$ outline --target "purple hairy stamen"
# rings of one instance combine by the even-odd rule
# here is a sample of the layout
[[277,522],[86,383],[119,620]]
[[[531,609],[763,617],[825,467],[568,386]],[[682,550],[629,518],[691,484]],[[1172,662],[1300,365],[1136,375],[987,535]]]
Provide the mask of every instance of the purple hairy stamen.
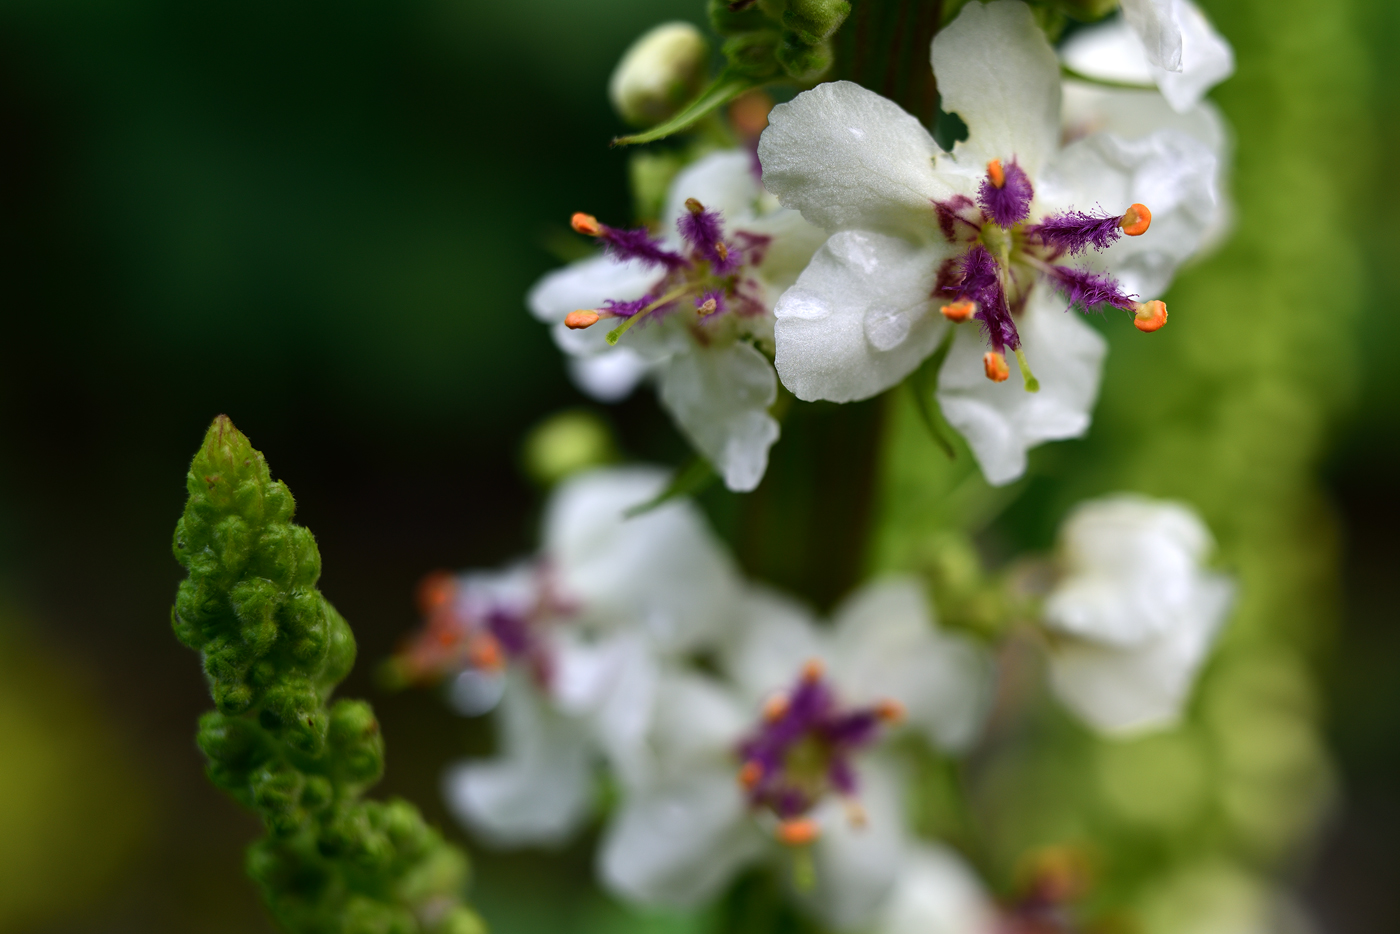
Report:
[[1108,305],[1131,312],[1136,312],[1137,303],[1134,296],[1127,295],[1116,280],[1109,275],[1072,267],[1054,266],[1050,270],[1056,287],[1068,300],[1070,304],[1086,312]]
[[979,244],[971,248],[963,257],[961,263],[962,279],[948,290],[975,302],[978,308],[974,317],[982,323],[983,333],[997,352],[1003,352],[1008,347],[1014,350],[1020,346],[1019,334],[1008,306],[997,261],[985,247]]
[[686,260],[680,255],[664,248],[646,228],[625,229],[599,225],[598,239],[603,242],[610,255],[621,261],[638,260],[649,265],[660,266],[671,272],[687,265]]
[[702,258],[710,263],[712,274],[723,276],[733,272],[742,262],[742,252],[729,246],[723,239],[723,224],[720,212],[707,210],[695,199],[690,199],[686,202],[687,212],[677,220],[677,227],[682,237],[695,251]]
[[1115,216],[1102,216],[1074,210],[1070,210],[1063,213],[1049,216],[1027,230],[1027,235],[1038,239],[1047,245],[1074,255],[1082,252],[1090,246],[1100,251],[1117,241],[1121,235],[1122,218]]
[[[786,705],[740,744],[738,752],[755,777],[747,789],[750,806],[766,807],[783,820],[799,816],[815,806],[822,792],[821,783],[843,795],[855,794],[857,782],[852,756],[876,740],[881,718],[876,708],[841,709],[831,688],[821,676],[804,676],[787,696]],[[813,744],[821,757],[816,763],[804,756],[798,775],[791,772],[789,756],[800,744]],[[821,770],[818,774],[810,771],[814,766]]]
[[[704,320],[724,313],[726,309],[726,299],[723,290],[711,289],[704,292],[695,298],[695,306],[703,315]],[[707,311],[706,305],[710,306]]]
[[971,239],[980,231],[983,214],[971,198],[960,194],[941,202],[933,202],[939,227],[946,240],[954,243],[962,239]]
[[621,302],[611,299],[605,301],[602,308],[612,316],[622,318],[628,318],[643,310],[655,299],[649,294],[635,300]]
[[997,185],[990,170],[987,177],[983,179],[978,194],[978,203],[986,214],[1001,227],[1009,228],[1029,217],[1030,205],[1034,197],[1034,191],[1030,179],[1014,160],[1001,169],[1001,185]]

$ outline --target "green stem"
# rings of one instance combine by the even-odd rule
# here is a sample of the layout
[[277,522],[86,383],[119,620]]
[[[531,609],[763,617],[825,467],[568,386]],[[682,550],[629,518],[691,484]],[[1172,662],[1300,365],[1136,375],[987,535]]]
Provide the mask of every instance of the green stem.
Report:
[[930,61],[931,42],[941,26],[943,0],[855,0],[851,14],[835,38],[835,62],[829,77],[853,81],[894,101],[932,130],[937,118],[938,95]]

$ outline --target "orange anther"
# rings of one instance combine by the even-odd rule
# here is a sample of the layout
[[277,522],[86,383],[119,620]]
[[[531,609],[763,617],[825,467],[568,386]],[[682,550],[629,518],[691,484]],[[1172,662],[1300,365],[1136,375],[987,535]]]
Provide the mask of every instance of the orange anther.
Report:
[[742,95],[734,101],[729,110],[730,119],[735,129],[740,135],[748,137],[758,137],[768,124],[768,115],[774,104],[772,97],[760,90],[753,90]]
[[994,186],[999,189],[1003,187],[1005,183],[1005,173],[1002,164],[999,159],[993,159],[987,165],[987,171],[989,178]]
[[798,818],[784,821],[777,827],[776,836],[780,843],[790,846],[803,846],[813,843],[820,835],[820,829],[818,824],[810,818]]
[[1135,326],[1141,331],[1150,333],[1159,329],[1167,322],[1168,313],[1165,303],[1159,300],[1155,300],[1138,304],[1134,320]]
[[749,760],[743,764],[739,772],[738,778],[740,785],[746,789],[753,789],[763,777],[764,770],[762,764],[756,760]]
[[715,251],[722,261],[727,261],[729,255],[727,246],[723,241],[715,243]]
[[853,798],[846,798],[842,804],[849,824],[854,828],[861,829],[868,824],[868,815],[862,804]]
[[500,644],[493,636],[483,633],[478,633],[472,637],[468,650],[468,659],[472,667],[486,671],[499,671],[504,668],[505,660]]
[[443,647],[450,647],[456,644],[461,638],[461,634],[456,628],[443,628],[436,631],[436,641]]
[[1127,210],[1121,219],[1119,225],[1127,236],[1140,236],[1149,229],[1152,218],[1151,212],[1145,205],[1138,203],[1133,203]]
[[564,320],[565,326],[570,329],[585,329],[593,325],[599,320],[600,316],[596,311],[588,310],[578,310],[568,313]]
[[705,210],[703,204],[693,197],[685,200],[684,205],[690,213],[698,215]]
[[764,702],[762,714],[766,722],[774,722],[782,718],[789,709],[790,701],[786,694],[779,693],[771,696]]
[[825,669],[824,663],[820,659],[812,658],[804,664],[801,675],[802,680],[809,683],[814,682],[820,679],[824,673]]
[[416,589],[416,599],[420,612],[425,615],[447,603],[454,595],[457,587],[454,575],[448,571],[433,571],[421,579]]
[[890,724],[902,722],[906,714],[904,706],[898,701],[891,699],[884,699],[875,705],[876,717]]
[[974,314],[976,307],[974,302],[967,300],[962,300],[941,306],[940,311],[945,318],[954,323],[960,323],[967,320]]
[[1007,380],[1009,376],[1009,370],[1007,362],[1003,354],[992,351],[985,353],[983,360],[986,377],[995,382],[1001,382]]
[[698,313],[702,318],[714,313],[717,309],[717,301],[713,298],[709,298],[697,308]]
[[575,212],[571,218],[571,227],[577,232],[588,236],[597,237],[602,233],[602,227],[594,216],[579,212]]

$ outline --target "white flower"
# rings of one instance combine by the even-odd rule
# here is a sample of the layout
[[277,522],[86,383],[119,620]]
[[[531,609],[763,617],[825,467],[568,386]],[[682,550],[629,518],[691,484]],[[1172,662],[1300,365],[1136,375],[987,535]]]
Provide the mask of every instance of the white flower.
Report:
[[496,759],[458,764],[445,780],[449,806],[470,827],[490,842],[505,845],[558,843],[568,838],[590,811],[596,761],[603,756],[624,778],[639,771],[640,740],[650,728],[660,667],[666,659],[721,643],[734,621],[739,593],[737,572],[693,504],[677,499],[629,519],[624,511],[648,501],[666,487],[666,473],[652,468],[610,468],[577,475],[562,484],[547,504],[542,552],[534,561],[496,573],[434,578],[423,588],[427,627],[398,659],[409,678],[454,676],[449,696],[463,713],[478,713],[498,703],[501,751]]
[[[556,343],[571,356],[571,374],[583,390],[606,402],[624,398],[647,372],[655,375],[661,402],[699,453],[713,464],[731,490],[748,491],[757,486],[766,470],[768,450],[778,437],[778,424],[767,412],[776,398],[776,377],[765,351],[772,352],[772,301],[796,277],[822,239],[796,212],[783,210],[761,188],[750,153],[729,150],[705,157],[679,174],[671,187],[664,237],[610,228],[584,216],[575,226],[602,239],[611,254],[582,261],[545,276],[530,292],[527,301],[536,317],[553,324]],[[595,320],[624,318],[615,347],[607,342],[607,326]],[[592,317],[569,317],[577,311],[591,312]]]
[[880,910],[877,922],[870,928],[876,934],[993,934],[1000,929],[996,908],[978,878],[955,852],[941,845],[925,842],[910,847],[890,895]]
[[1126,494],[1085,503],[1075,509],[1060,530],[1060,548],[1066,575],[1047,598],[1044,611],[1045,624],[1058,635],[1051,652],[1051,684],[1061,699],[1090,725],[1106,734],[1127,734],[1171,725],[1179,717],[1193,682],[1233,601],[1234,586],[1226,576],[1203,569],[1202,563],[1213,547],[1210,533],[1195,513],[1183,505]]
[[1123,16],[1076,32],[1061,48],[1061,57],[1070,68],[1090,78],[1133,83],[1156,84],[1169,105],[1178,112],[1186,112],[1197,104],[1207,91],[1234,73],[1234,56],[1229,43],[1215,31],[1200,9],[1190,0],[1122,0]]
[[[969,4],[933,42],[932,59],[945,109],[959,114],[970,129],[968,139],[944,154],[918,122],[889,101],[848,81],[824,84],[775,109],[759,146],[765,183],[783,203],[833,234],[776,306],[776,364],[783,383],[800,398],[848,401],[869,397],[900,382],[932,353],[954,322],[973,316],[983,324],[985,343],[966,325],[954,340],[939,383],[939,400],[950,422],[965,434],[989,482],[1006,484],[1025,471],[1025,451],[1039,442],[1083,434],[1096,396],[1104,341],[1065,306],[1115,306],[1134,314],[1139,329],[1152,331],[1166,321],[1165,305],[1136,300],[1164,289],[1176,265],[1196,248],[1213,215],[1215,162],[1209,147],[1182,133],[1131,140],[1103,133],[1061,146],[1059,63],[1025,4],[1013,0],[987,4]],[[1003,351],[1015,351],[1022,372],[1012,379]],[[1078,266],[1063,262],[1091,246],[1096,250]],[[978,371],[996,383],[975,385]]]
[[807,898],[829,924],[841,930],[869,922],[891,895],[910,851],[901,801],[902,780],[898,762],[879,740],[903,712],[902,722],[947,749],[967,744],[978,727],[987,692],[987,662],[972,645],[936,630],[917,582],[897,578],[865,587],[840,608],[829,633],[816,628],[803,609],[769,592],[752,591],[747,599],[746,622],[720,660],[726,680],[680,671],[664,677],[648,747],[651,760],[645,779],[625,788],[621,806],[605,837],[599,866],[607,887],[635,902],[686,907],[711,898],[737,870],[756,860],[778,860],[784,846],[810,846],[817,881]]

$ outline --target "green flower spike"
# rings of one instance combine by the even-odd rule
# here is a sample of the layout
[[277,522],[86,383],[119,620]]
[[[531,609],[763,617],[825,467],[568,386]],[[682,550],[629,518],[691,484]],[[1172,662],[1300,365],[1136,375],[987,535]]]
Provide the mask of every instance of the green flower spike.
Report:
[[285,484],[271,480],[266,461],[224,415],[213,422],[187,476],[189,499],[174,535],[174,554],[189,575],[180,585],[171,621],[179,641],[200,652],[216,710],[201,717],[197,742],[207,757],[209,779],[262,817],[268,835],[250,848],[246,865],[276,919],[292,934],[481,934],[485,926],[461,901],[469,871],[466,856],[426,825],[414,806],[402,800],[364,801],[361,794],[383,774],[383,741],[368,703],[328,699],[352,667],[357,649],[349,625],[316,588],[321,557],[311,532],[291,522],[295,502]]

